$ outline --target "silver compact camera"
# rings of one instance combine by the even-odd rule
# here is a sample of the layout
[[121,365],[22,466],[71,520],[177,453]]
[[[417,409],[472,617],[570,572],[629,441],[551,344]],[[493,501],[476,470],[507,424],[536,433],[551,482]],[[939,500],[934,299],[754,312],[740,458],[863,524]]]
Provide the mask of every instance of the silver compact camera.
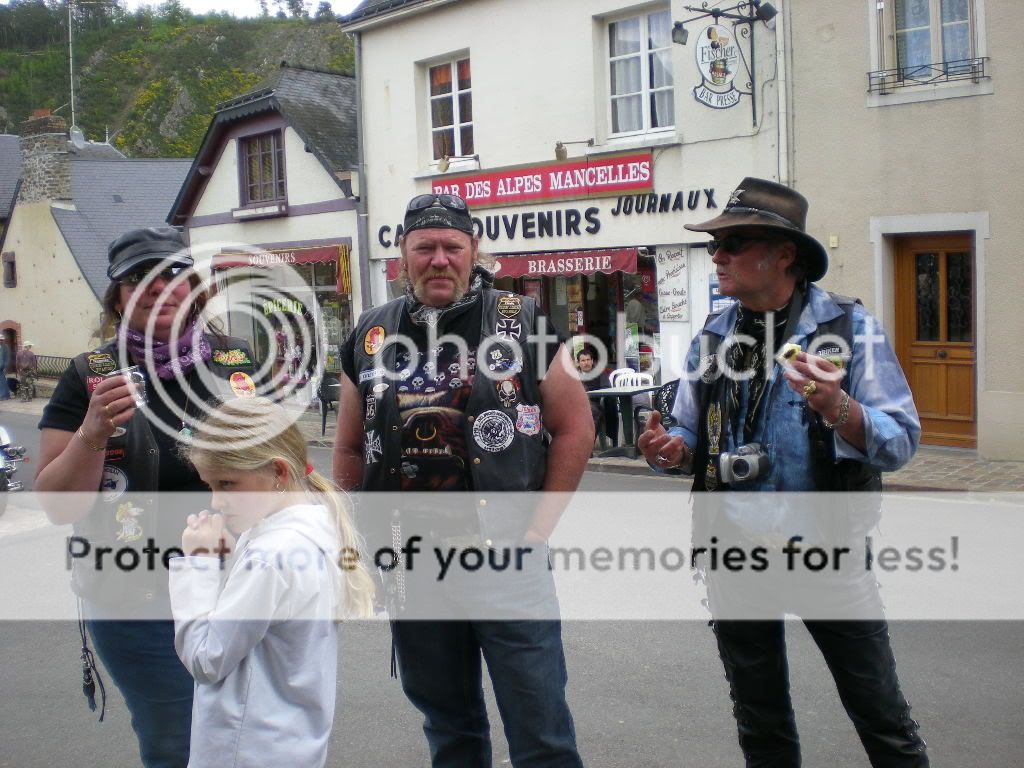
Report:
[[751,443],[740,446],[734,453],[727,452],[720,455],[719,462],[720,478],[722,482],[730,484],[752,480],[764,475],[768,472],[770,465],[768,454],[760,443]]

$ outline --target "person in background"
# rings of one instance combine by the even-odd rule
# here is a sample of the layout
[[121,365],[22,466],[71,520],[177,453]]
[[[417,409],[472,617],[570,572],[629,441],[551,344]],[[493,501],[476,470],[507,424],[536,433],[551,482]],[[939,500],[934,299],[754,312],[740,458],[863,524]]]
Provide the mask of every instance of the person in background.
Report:
[[23,344],[23,349],[17,353],[16,363],[19,380],[19,392],[21,401],[27,401],[33,398],[35,393],[35,383],[38,373],[38,360],[33,350],[33,342],[26,340]]
[[11,351],[5,338],[0,337],[0,401],[10,399],[11,395],[10,389],[7,382],[6,370],[11,360]]
[[[603,415],[605,433],[614,446],[618,440],[618,410],[616,398],[590,399],[590,407],[596,431],[599,427]],[[585,388],[588,392],[593,390],[606,388],[610,386],[608,375],[604,372],[594,374],[594,367],[597,356],[594,349],[587,344],[577,353],[577,366]]]

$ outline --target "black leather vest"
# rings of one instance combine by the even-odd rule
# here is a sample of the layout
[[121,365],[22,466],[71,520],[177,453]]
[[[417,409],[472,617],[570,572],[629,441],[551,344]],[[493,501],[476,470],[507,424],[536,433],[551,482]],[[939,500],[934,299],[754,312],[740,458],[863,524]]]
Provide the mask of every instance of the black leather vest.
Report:
[[[481,291],[482,304],[478,363],[465,413],[464,427],[469,460],[470,480],[474,491],[532,491],[542,488],[545,476],[547,443],[541,423],[540,394],[536,373],[535,350],[525,337],[533,331],[536,312],[534,299],[484,287]],[[397,401],[396,358],[399,345],[387,342],[376,355],[368,353],[374,345],[366,341],[372,329],[381,327],[385,341],[400,331],[406,299],[400,298],[363,313],[354,332],[354,362],[364,425],[364,459],[362,489],[369,491],[400,491],[402,423]],[[501,399],[496,379],[487,376],[489,351],[515,357],[521,368],[517,373],[519,389],[515,402]],[[496,334],[498,323],[507,320],[518,322],[522,330],[519,342],[521,356]],[[371,417],[367,417],[368,398],[374,401]]]
[[[126,435],[108,439],[99,498],[90,513],[74,524],[74,535],[87,541],[93,552],[99,547],[110,547],[114,551],[102,561],[102,570],[97,571],[95,556],[75,558],[71,584],[79,596],[121,609],[131,606],[134,613],[145,618],[145,608],[152,606],[154,615],[166,618],[167,574],[161,559],[168,546],[180,547],[180,541],[155,541],[162,551],[156,556],[157,568],[149,569],[148,562],[151,558],[146,551],[159,531],[157,490],[172,492],[180,489],[158,489],[160,454],[153,430],[143,410],[137,409],[128,424]],[[252,376],[255,366],[247,342],[241,338],[204,335],[216,356],[207,364],[217,379],[224,382],[214,394],[224,399],[235,396],[226,381],[237,371]],[[73,362],[87,391],[89,379],[98,375],[90,366],[90,355],[109,355],[120,369],[133,363],[118,359],[117,342],[111,342],[91,352],[78,355]],[[137,551],[139,565],[127,573],[114,562],[114,554],[128,549]],[[249,362],[231,365],[231,356],[223,353],[239,350]],[[121,564],[131,564],[136,558],[126,552],[121,554]]]

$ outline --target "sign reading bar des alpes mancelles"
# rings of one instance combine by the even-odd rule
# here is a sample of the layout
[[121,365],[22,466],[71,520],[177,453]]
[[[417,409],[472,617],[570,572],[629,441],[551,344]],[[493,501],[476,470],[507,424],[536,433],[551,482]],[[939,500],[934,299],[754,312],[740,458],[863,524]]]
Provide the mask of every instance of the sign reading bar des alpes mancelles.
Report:
[[434,194],[456,194],[464,198],[472,207],[484,207],[538,203],[547,201],[619,196],[625,193],[637,193],[653,191],[653,171],[651,150],[599,157],[588,157],[559,162],[437,177],[431,182]]

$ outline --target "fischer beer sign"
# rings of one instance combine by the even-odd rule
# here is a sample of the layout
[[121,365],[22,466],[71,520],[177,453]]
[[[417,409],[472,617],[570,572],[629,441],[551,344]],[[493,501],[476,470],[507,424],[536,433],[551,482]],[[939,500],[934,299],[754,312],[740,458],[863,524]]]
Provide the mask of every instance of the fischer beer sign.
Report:
[[736,75],[740,56],[733,31],[721,25],[710,25],[703,30],[695,47],[697,65],[703,81],[693,89],[693,95],[700,102],[713,109],[725,109],[735,106],[740,100],[741,92],[736,89],[733,82]]
[[473,207],[487,207],[600,197],[615,197],[623,194],[649,192],[653,190],[653,167],[651,150],[600,157],[590,157],[538,165],[438,177],[431,183],[434,194],[455,194],[461,196]]

